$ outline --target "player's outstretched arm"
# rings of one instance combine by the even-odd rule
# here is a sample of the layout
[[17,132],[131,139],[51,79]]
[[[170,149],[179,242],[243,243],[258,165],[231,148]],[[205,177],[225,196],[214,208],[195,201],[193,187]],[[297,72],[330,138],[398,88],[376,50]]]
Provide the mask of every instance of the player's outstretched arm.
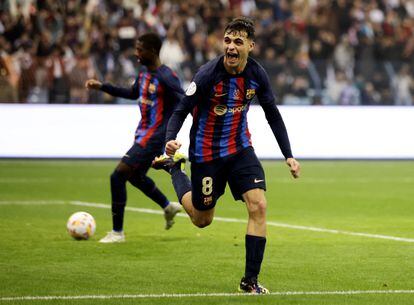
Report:
[[182,144],[179,141],[175,140],[171,140],[166,143],[165,151],[168,156],[174,156],[175,152],[180,148]]
[[99,81],[95,79],[90,79],[85,82],[85,87],[88,89],[100,90],[102,87],[102,83]]
[[294,158],[289,158],[285,160],[287,164],[290,168],[290,171],[292,175],[295,179],[300,177],[300,163]]
[[139,90],[137,90],[138,83],[137,80],[131,88],[125,88],[114,86],[110,84],[106,83],[105,84],[97,80],[93,79],[90,79],[85,82],[85,87],[88,89],[100,90],[109,94],[116,97],[120,97],[130,99],[137,99]]

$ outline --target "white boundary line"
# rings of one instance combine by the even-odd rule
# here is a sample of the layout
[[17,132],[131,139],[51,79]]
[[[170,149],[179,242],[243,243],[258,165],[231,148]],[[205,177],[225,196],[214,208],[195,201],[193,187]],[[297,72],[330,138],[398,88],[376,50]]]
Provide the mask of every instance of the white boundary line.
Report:
[[[414,243],[414,238],[407,238],[384,235],[350,231],[330,229],[307,226],[294,225],[283,223],[268,221],[266,225],[270,226],[291,229],[311,231],[316,232],[336,234],[381,239],[403,242]],[[16,204],[23,205],[28,205],[32,204],[45,205],[52,204],[58,205],[67,204],[79,206],[89,207],[110,209],[111,206],[107,204],[77,201],[63,201],[59,200],[53,201],[40,200],[38,201],[0,201],[0,205]],[[143,208],[128,207],[127,205],[126,210],[135,212],[151,214],[157,214],[164,215],[163,211]],[[243,219],[219,217],[217,216],[213,218],[216,221],[236,223],[247,223],[247,220]],[[189,217],[183,213],[181,214],[177,214],[177,217]]]
[[[265,295],[260,295],[241,293],[200,293],[178,294],[175,293],[169,294],[162,293],[164,294],[130,294],[108,295],[84,295],[62,296],[31,296],[9,297],[0,297],[0,301],[20,301],[43,300],[68,300],[91,299],[135,299],[158,298],[177,298],[222,297],[247,297],[258,296],[262,297]],[[352,290],[348,291],[296,291],[272,292],[266,296],[291,296],[314,295],[326,296],[331,295],[357,295],[378,294],[382,295],[387,294],[389,295],[394,294],[414,294],[414,290]]]
[[70,203],[68,201],[56,200],[1,200],[0,202],[0,206],[3,205],[62,205]]
[[[372,238],[390,240],[404,242],[414,243],[414,238],[406,238],[375,234],[338,230],[306,226],[294,225],[283,223],[268,221],[266,225],[270,226],[286,228],[290,229],[303,230],[326,233],[339,234]],[[70,204],[74,205],[94,207],[101,208],[110,208],[110,205],[99,203],[94,203],[78,201],[71,201]],[[154,214],[163,214],[163,212],[157,210],[138,208],[130,207],[126,207],[126,210],[143,213]],[[213,220],[225,222],[242,223],[247,223],[247,220],[243,219],[231,218],[219,217],[215,216]],[[177,214],[177,216],[182,217],[189,217],[184,214]]]

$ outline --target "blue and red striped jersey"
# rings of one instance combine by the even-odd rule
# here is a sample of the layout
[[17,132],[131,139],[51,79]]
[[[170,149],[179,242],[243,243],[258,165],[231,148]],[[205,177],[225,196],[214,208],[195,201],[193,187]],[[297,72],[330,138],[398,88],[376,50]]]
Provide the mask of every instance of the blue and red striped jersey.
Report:
[[164,144],[165,135],[168,121],[175,107],[182,97],[184,92],[181,87],[180,82],[177,76],[171,69],[162,64],[156,71],[149,71],[144,67],[139,74],[131,88],[127,89],[113,86],[109,84],[104,84],[101,90],[112,95],[132,99],[137,99],[141,114],[141,119],[135,132],[135,142],[145,148],[149,144],[158,146]]
[[175,111],[168,126],[166,141],[170,140],[175,138],[187,114],[192,111],[193,115],[193,123],[190,134],[190,145],[189,156],[191,161],[200,162],[207,162],[232,155],[247,147],[252,146],[247,120],[247,114],[252,100],[256,97],[263,109],[285,157],[291,157],[290,145],[285,126],[276,105],[268,77],[262,66],[253,59],[248,58],[247,64],[242,73],[236,75],[230,74],[226,71],[223,62],[223,56],[220,56],[201,67],[186,92],[185,96]]

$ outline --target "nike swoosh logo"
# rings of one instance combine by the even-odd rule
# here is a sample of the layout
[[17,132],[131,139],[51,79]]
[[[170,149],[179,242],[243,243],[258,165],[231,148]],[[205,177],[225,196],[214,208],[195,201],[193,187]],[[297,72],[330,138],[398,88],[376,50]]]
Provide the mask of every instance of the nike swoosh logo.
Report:
[[255,178],[254,180],[254,184],[255,183],[263,182],[265,180],[261,179],[261,180]]
[[126,154],[123,156],[129,158],[131,157],[127,154]]
[[229,93],[217,94],[217,93],[213,96],[216,97],[221,97],[226,95]]

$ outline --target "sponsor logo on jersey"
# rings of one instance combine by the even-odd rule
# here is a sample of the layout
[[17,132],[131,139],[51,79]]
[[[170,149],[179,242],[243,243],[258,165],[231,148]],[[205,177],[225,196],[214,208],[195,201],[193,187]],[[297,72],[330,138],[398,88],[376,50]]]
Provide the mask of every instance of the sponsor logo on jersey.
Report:
[[150,83],[148,89],[148,90],[150,94],[154,94],[156,90],[156,87],[154,83]]
[[216,115],[220,116],[224,115],[228,112],[234,114],[236,113],[245,111],[247,108],[247,104],[245,105],[234,107],[228,107],[225,105],[216,105],[213,110]]
[[151,106],[154,106],[154,101],[147,99],[145,99],[141,97],[138,99],[138,103],[141,104],[143,104]]
[[232,113],[232,114],[245,111],[247,109],[247,105],[248,104],[236,107],[232,107],[228,108],[228,112]]
[[222,97],[228,94],[229,93],[224,93],[220,94],[216,92],[214,96],[215,97]]
[[225,114],[226,114],[227,110],[227,106],[225,105],[216,105],[213,110],[216,115],[221,116]]
[[250,100],[251,99],[255,96],[255,89],[247,89],[246,94],[246,99]]

